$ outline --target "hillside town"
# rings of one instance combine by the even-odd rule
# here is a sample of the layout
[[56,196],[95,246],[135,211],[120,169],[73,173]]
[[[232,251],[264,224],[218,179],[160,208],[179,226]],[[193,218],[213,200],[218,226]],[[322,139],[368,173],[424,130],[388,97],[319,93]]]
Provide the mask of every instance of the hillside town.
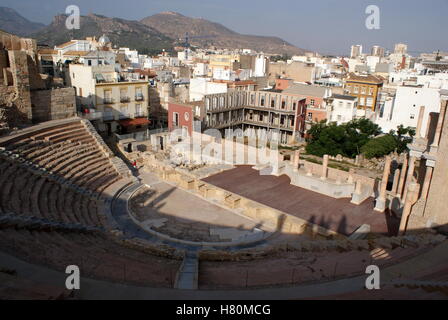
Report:
[[[40,263],[58,271],[80,260],[88,277],[117,285],[117,291],[109,290],[113,299],[133,285],[142,297],[153,297],[143,287],[181,290],[187,299],[226,295],[225,290],[242,291],[238,298],[260,298],[257,288],[282,288],[342,280],[353,281],[343,289],[336,285],[315,295],[282,292],[287,299],[333,297],[342,295],[370,297],[352,275],[364,275],[367,264],[397,268],[398,278],[391,271],[389,286],[377,298],[409,297],[446,299],[448,217],[445,185],[448,180],[448,52],[430,50],[416,54],[405,42],[388,49],[379,44],[368,48],[361,44],[351,45],[344,56],[326,55],[306,50],[296,55],[278,51],[199,45],[194,40],[208,35],[188,35],[175,41],[173,49],[147,50],[118,46],[107,32],[52,45],[0,30],[0,256],[0,277],[6,277],[18,294],[49,297],[47,289],[14,281],[3,270],[26,268],[11,257],[19,256],[31,271]],[[97,299],[99,290],[80,292],[79,299]],[[434,261],[434,268],[419,269],[421,261]],[[55,288],[58,297],[69,298],[69,290]],[[0,285],[0,296],[15,297]],[[58,243],[62,242],[72,249],[69,256]],[[39,244],[52,250],[39,249]]]

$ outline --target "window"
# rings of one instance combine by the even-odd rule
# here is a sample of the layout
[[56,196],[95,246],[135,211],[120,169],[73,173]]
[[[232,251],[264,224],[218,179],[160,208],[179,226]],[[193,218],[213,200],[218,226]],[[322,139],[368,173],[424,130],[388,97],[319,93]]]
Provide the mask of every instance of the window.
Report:
[[136,97],[136,101],[140,101],[144,100],[144,97],[142,93],[142,89],[141,87],[137,87],[135,90],[136,95],[135,99]]
[[295,101],[293,104],[293,111],[295,111],[297,106],[297,104]]
[[260,105],[263,106],[265,105],[265,101],[264,98],[261,98],[261,100]]
[[177,127],[178,125],[179,127],[179,114],[176,112],[174,112],[173,115],[173,126]]
[[251,94],[250,102],[251,100],[250,104],[251,103],[252,106],[255,102],[255,95],[253,94]]
[[282,109],[285,109],[286,105],[286,101],[282,100],[282,104],[281,105]]
[[369,95],[373,95],[374,91],[374,88],[370,87],[372,88],[369,88]]
[[341,121],[342,117],[343,116],[339,115],[338,114],[337,119],[338,122]]
[[366,87],[361,87],[361,92],[362,94],[366,94],[367,90],[366,92]]
[[312,106],[316,105],[315,104],[315,100],[313,99],[311,99],[310,104]]
[[359,93],[359,87],[358,86],[354,86],[354,93],[357,93],[355,94]]
[[260,114],[259,117],[259,121],[262,122],[263,122],[263,114]]
[[127,106],[120,106],[120,112],[122,116],[127,116],[128,111]]
[[308,119],[311,120],[312,120],[313,114],[314,113],[308,113]]
[[88,66],[92,66],[92,60],[88,60]]
[[136,111],[136,115],[137,117],[142,116],[143,116],[143,114],[141,104],[136,104],[136,108],[135,106]]
[[343,107],[343,103],[344,102],[340,101],[339,100],[338,105],[341,109]]
[[272,99],[271,102],[271,107],[274,108],[275,108],[275,99]]
[[410,117],[410,119],[415,119],[415,114],[411,114]]
[[112,91],[110,90],[105,90],[104,93],[104,103],[108,104],[112,103]]

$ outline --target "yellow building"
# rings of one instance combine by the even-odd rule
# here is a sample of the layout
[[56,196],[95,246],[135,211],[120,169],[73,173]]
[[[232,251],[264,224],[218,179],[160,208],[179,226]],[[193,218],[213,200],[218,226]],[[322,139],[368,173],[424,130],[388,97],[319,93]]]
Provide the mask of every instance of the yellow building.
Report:
[[210,75],[213,75],[214,70],[216,69],[227,70],[232,70],[234,71],[240,68],[240,55],[238,54],[216,54],[210,56],[210,60],[209,67]]
[[[116,131],[115,125],[120,125],[123,133],[140,129],[138,125],[148,125],[149,121],[142,122],[122,121],[126,119],[147,118],[148,116],[149,86],[147,81],[128,81],[126,82],[113,82],[97,83],[95,87],[96,107],[97,111],[102,113],[103,122],[105,123],[108,131]],[[128,128],[134,124],[136,124],[136,128]],[[106,123],[115,122],[110,124],[110,126]]]
[[358,109],[370,109],[375,112],[378,96],[380,91],[383,86],[383,82],[382,78],[372,75],[357,75],[351,72],[345,81],[345,85],[344,89],[345,93],[354,97],[358,97]]

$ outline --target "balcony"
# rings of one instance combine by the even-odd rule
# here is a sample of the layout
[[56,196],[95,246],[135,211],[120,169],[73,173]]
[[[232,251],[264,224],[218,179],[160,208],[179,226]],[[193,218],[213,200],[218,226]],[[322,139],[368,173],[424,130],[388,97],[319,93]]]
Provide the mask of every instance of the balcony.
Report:
[[143,94],[136,94],[135,99],[135,101],[144,101],[145,98],[144,98]]
[[120,102],[123,103],[129,103],[131,101],[130,97],[120,97]]
[[114,99],[112,98],[104,98],[103,100],[103,104],[114,104]]
[[120,121],[122,119],[126,119],[131,118],[131,115],[128,113],[120,113],[119,116]]

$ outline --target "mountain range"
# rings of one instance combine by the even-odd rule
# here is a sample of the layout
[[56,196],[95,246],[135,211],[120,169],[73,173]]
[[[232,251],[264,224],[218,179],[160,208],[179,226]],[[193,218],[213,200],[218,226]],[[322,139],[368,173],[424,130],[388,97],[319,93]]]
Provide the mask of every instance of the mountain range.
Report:
[[39,44],[45,44],[51,46],[58,45],[73,39],[82,39],[92,36],[99,36],[106,34],[111,40],[113,44],[119,47],[127,47],[138,50],[143,53],[154,53],[162,50],[173,51],[175,46],[184,43],[187,36],[190,44],[205,47],[213,46],[218,48],[237,49],[249,49],[274,54],[304,54],[306,50],[298,48],[278,37],[257,36],[240,34],[220,24],[200,18],[191,18],[175,12],[165,12],[153,15],[138,21],[127,20],[118,18],[111,18],[96,14],[91,14],[81,17],[81,30],[68,30],[65,26],[66,15],[56,15],[49,26],[27,20],[11,8],[0,7],[0,28],[7,32],[36,39]]
[[4,7],[0,7],[0,29],[1,29],[9,33],[15,34],[21,36],[26,36],[34,32],[36,32],[45,27],[45,25],[40,23],[32,22],[22,16],[16,11],[10,8]]

